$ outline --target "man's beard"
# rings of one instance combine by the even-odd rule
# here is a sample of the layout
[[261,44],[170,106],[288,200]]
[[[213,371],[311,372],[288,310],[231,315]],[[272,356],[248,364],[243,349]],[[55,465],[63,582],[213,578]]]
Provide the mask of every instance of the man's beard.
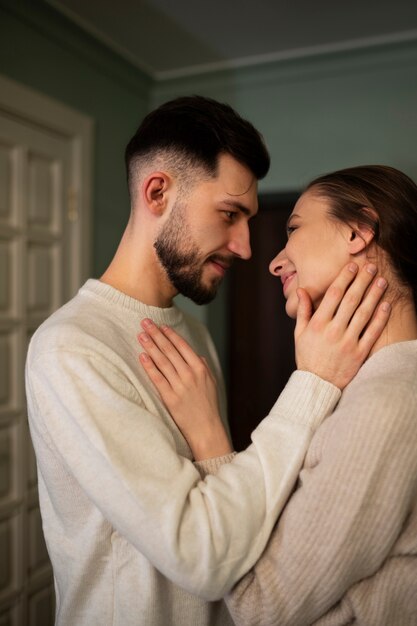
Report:
[[170,281],[178,292],[200,305],[206,304],[212,301],[217,293],[222,277],[213,278],[209,285],[203,285],[203,274],[204,264],[211,260],[225,261],[229,266],[231,261],[220,255],[213,255],[202,261],[200,249],[192,240],[189,226],[185,218],[185,213],[182,205],[176,203],[172,209],[171,213],[166,223],[162,228],[154,244],[158,257],[167,274]]

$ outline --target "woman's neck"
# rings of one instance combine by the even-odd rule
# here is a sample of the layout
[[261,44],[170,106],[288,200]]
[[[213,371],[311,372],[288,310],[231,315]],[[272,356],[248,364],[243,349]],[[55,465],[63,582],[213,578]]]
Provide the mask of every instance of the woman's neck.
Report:
[[417,339],[417,316],[413,301],[409,300],[405,301],[399,300],[393,304],[390,316],[386,326],[381,335],[374,345],[369,355],[370,356],[382,348],[388,345],[404,341],[408,341]]

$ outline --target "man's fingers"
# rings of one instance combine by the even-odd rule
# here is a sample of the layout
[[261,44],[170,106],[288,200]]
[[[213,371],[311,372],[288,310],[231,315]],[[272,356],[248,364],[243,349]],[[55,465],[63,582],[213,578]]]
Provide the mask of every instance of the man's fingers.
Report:
[[[372,263],[367,263],[359,272],[354,280],[348,288],[344,297],[340,304],[335,317],[336,322],[343,330],[347,327],[356,311],[360,311],[360,317],[362,318],[363,314],[369,312],[370,314],[360,330],[360,332],[364,329],[365,325],[369,320],[372,314],[374,309],[382,294],[379,289],[373,290],[371,287],[372,294],[371,299],[367,297],[367,291],[375,277],[377,270],[376,266]],[[379,296],[376,300],[372,297],[376,295]],[[372,310],[370,307],[373,302]]]
[[374,316],[359,341],[359,346],[364,355],[367,356],[375,343],[382,333],[388,321],[391,311],[391,306],[389,302],[383,301],[378,307]]
[[313,308],[311,299],[305,289],[299,288],[297,291],[299,302],[297,309],[296,326],[295,324],[294,336],[296,337],[303,332],[307,325],[310,320],[313,313]]
[[[319,306],[314,314],[314,317],[317,321],[325,323],[332,320],[343,298],[347,289],[355,277],[358,271],[358,267],[356,263],[350,263],[346,266],[345,266],[327,290]],[[353,307],[352,313],[353,315],[354,308]]]
[[[348,330],[349,336],[356,340],[360,337],[369,322],[372,318],[381,299],[382,298],[387,286],[387,282],[384,278],[380,277],[374,281],[351,319],[343,322],[349,324]],[[336,317],[340,314],[338,313]]]

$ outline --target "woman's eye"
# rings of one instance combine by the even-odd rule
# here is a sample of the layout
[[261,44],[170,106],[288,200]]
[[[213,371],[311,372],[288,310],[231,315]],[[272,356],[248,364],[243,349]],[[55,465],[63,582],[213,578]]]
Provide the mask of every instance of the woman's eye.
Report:
[[298,228],[295,226],[287,226],[286,230],[287,236],[288,237]]

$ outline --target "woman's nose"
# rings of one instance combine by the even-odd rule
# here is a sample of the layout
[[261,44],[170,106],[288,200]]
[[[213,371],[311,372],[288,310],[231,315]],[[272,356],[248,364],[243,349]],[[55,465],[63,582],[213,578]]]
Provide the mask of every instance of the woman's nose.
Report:
[[283,249],[277,254],[271,262],[269,266],[269,270],[271,274],[275,276],[279,276],[282,272],[284,268],[287,261],[285,254],[285,250]]

